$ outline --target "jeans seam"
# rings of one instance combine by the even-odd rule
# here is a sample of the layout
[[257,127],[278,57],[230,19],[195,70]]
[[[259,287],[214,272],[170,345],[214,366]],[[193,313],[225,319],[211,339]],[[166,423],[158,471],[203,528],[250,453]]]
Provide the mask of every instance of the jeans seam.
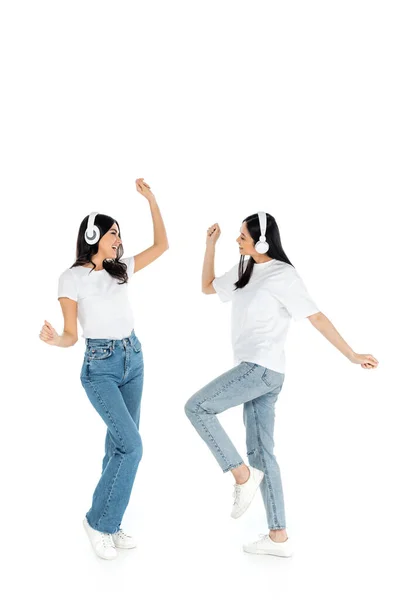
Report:
[[[264,457],[263,452],[260,452],[262,463],[264,470],[265,476],[267,481],[268,489],[270,493],[274,525],[278,527],[278,521],[277,516],[276,505],[273,492],[270,478],[266,462]],[[256,426],[257,440],[259,448],[262,448],[261,438],[259,428],[259,422],[255,404],[252,400],[251,402],[252,404],[255,421]]]
[[101,398],[101,397],[97,390],[92,381],[88,378],[87,380],[90,385],[92,388],[99,402],[103,407],[107,415],[107,416],[114,427],[120,441],[122,450],[125,452],[125,447],[122,436],[121,435],[117,427],[115,422],[111,416],[111,415],[106,405]]
[[106,515],[107,514],[111,499],[114,486],[119,474],[121,468],[125,457],[124,455],[119,455],[121,456],[121,460],[119,466],[115,475],[112,481],[109,494],[105,504],[104,510],[102,514],[98,519],[96,524],[98,528],[101,521]]
[[103,346],[99,346],[93,345],[94,346],[87,345],[86,350],[85,348],[85,353],[89,361],[104,360],[111,357],[113,355],[114,351],[114,345],[111,343],[107,345],[105,345],[108,352],[106,356],[102,356],[101,358],[96,358],[91,355],[91,350],[95,349],[94,350],[104,348]]
[[232,465],[225,469],[223,469],[224,474],[225,473],[244,464],[243,460],[242,462],[241,460],[239,463]]
[[264,373],[261,376],[261,378],[263,381],[267,386],[268,388],[271,384],[271,382],[268,377],[268,369],[265,369]]
[[[109,411],[93,383],[90,379],[86,379],[92,388],[99,402],[103,407],[106,413],[108,418],[115,428],[116,432],[121,443],[121,447],[125,452],[125,446],[122,438],[116,425],[114,420],[113,420]],[[121,455],[121,460],[117,471],[111,484],[110,492],[105,504],[105,506],[102,515],[98,519],[96,523],[96,528],[98,528],[101,520],[105,517],[108,511],[114,485],[117,478],[124,459],[124,455]]]
[[225,385],[218,389],[218,391],[211,396],[202,400],[202,403],[208,400],[214,400],[218,395],[219,397],[220,393],[229,387],[234,383],[236,383],[248,376],[251,372],[255,370],[257,366],[256,364],[253,364],[250,369],[243,374],[231,380],[225,384]]
[[[205,398],[196,404],[196,409],[194,412],[201,425],[214,445],[218,452],[226,463],[229,463],[225,455],[222,450],[219,446],[209,430],[204,423],[199,412],[201,405],[208,400],[212,400],[217,397],[220,393],[234,383],[241,380],[243,378],[256,368],[257,365],[253,365],[245,374],[241,375],[230,381],[219,389],[214,395],[208,398]],[[236,467],[226,467],[222,470],[224,472]],[[202,411],[207,412],[203,408]]]
[[[225,462],[228,464],[228,461],[222,450],[219,446],[209,430],[204,423],[200,414],[196,410],[195,415],[206,433],[216,449]],[[197,410],[199,408],[201,403],[195,406]],[[226,470],[230,470],[230,467],[226,467]]]
[[88,356],[87,359],[90,362],[96,362],[106,360],[112,356],[112,353],[105,356],[100,357],[102,358],[96,358],[92,356]]

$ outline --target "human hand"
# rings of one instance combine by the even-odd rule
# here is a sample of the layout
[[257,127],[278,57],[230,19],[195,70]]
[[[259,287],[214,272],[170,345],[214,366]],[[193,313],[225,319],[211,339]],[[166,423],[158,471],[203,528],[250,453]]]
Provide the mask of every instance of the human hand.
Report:
[[355,364],[360,364],[362,368],[367,369],[372,369],[377,368],[377,367],[379,363],[377,359],[372,356],[374,355],[368,354],[360,354],[354,353],[352,357],[350,357],[350,361]]
[[50,345],[58,346],[60,337],[50,323],[45,320],[39,336],[41,340]]
[[219,225],[216,222],[215,224],[208,228],[207,232],[206,245],[209,246],[215,246],[216,243],[220,236],[221,232]]
[[136,190],[147,199],[150,201],[152,200],[155,201],[155,197],[149,185],[145,182],[143,178],[137,178],[135,184],[136,182]]

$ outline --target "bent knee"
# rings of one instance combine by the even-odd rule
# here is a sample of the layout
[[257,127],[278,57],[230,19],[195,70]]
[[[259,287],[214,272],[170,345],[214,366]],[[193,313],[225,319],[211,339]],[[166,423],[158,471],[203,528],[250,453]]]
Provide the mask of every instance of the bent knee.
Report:
[[141,438],[139,438],[139,439],[134,447],[132,451],[132,453],[137,461],[140,461],[143,455],[143,446]]
[[125,443],[120,445],[118,449],[120,453],[126,455],[130,455],[141,458],[143,453],[143,446],[142,441],[140,435],[137,433],[128,440],[125,441]]
[[187,416],[190,420],[193,416],[201,410],[201,404],[200,406],[201,399],[195,394],[187,401],[184,407],[185,412]]
[[190,418],[193,414],[193,409],[192,405],[191,400],[189,400],[185,403],[184,408],[184,410],[187,417]]

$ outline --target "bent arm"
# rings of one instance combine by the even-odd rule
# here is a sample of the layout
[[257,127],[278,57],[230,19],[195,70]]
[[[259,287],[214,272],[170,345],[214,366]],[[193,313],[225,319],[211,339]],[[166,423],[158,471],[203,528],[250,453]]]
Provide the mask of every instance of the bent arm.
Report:
[[309,320],[316,329],[333,345],[347,358],[350,360],[354,357],[355,353],[352,349],[341,336],[332,323],[323,312],[318,312],[308,317]]
[[77,324],[77,302],[67,297],[61,297],[59,298],[64,318],[64,326],[63,333],[58,337],[57,346],[62,347],[69,347],[74,345],[78,341]]
[[154,241],[153,245],[138,254],[134,258],[134,272],[136,272],[152,263],[155,260],[161,256],[169,247],[166,231],[159,207],[155,199],[149,199],[149,204],[153,223]]

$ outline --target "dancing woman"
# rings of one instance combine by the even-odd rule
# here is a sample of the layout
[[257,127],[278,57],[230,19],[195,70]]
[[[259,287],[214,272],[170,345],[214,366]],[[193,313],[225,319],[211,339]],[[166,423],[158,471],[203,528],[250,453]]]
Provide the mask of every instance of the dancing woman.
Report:
[[[293,553],[287,534],[283,492],[279,466],[273,452],[275,406],[285,378],[285,362],[284,345],[291,319],[297,320],[308,318],[312,325],[349,360],[365,369],[375,369],[379,363],[371,354],[356,354],[339,334],[331,322],[319,309],[308,293],[303,281],[283,250],[277,223],[272,215],[260,211],[243,220],[237,240],[241,260],[221,277],[215,277],[214,269],[215,245],[221,233],[217,223],[208,228],[202,278],[202,291],[207,294],[217,293],[223,302],[232,301],[231,325],[235,367],[215,379],[193,395],[184,406],[186,414],[215,457],[223,472],[231,472],[234,478],[234,502],[231,516],[238,519],[247,509],[260,486],[270,532],[258,540],[242,546],[246,552],[287,557]],[[249,466],[246,465],[217,419],[218,414],[230,408],[243,404]]]
[[148,200],[153,222],[154,244],[135,256],[123,258],[122,237],[118,222],[106,214],[92,213],[83,219],[79,229],[76,251],[76,259],[73,265],[62,273],[59,279],[58,295],[64,319],[63,333],[59,335],[49,322],[45,321],[39,336],[45,343],[65,348],[74,345],[78,341],[77,323],[79,319],[86,345],[80,379],[90,401],[107,426],[107,430],[101,476],[93,495],[92,504],[84,520],[84,526],[96,555],[104,559],[114,559],[117,555],[116,548],[134,548],[136,542],[121,529],[121,522],[129,501],[133,484],[142,455],[142,445],[139,429],[140,408],[143,384],[144,367],[141,343],[135,333],[133,315],[128,296],[128,283],[136,272],[147,266],[162,255],[168,249],[168,240],[159,208],[149,185],[142,179],[136,179],[136,190]]

